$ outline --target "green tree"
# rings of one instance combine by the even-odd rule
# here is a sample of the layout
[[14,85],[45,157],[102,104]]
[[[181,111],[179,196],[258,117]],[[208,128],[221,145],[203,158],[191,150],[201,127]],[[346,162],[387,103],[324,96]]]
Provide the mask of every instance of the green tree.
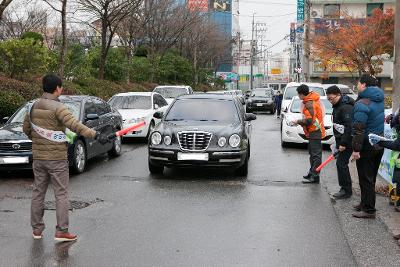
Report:
[[138,82],[142,82],[149,81],[150,79],[152,66],[149,61],[147,57],[139,57],[135,56],[130,64],[130,79],[133,81]]
[[44,39],[42,35],[40,33],[28,31],[28,32],[23,33],[20,38],[23,39],[32,39],[41,44],[43,44]]
[[169,51],[160,61],[158,72],[158,80],[163,83],[190,83],[192,71],[192,67],[189,61],[185,58],[179,55],[173,51]]
[[33,39],[29,38],[27,39],[15,40],[11,40],[0,42],[0,71],[4,72],[11,78],[20,76],[28,74],[41,74],[47,70],[48,66],[51,61],[47,48],[38,43]]

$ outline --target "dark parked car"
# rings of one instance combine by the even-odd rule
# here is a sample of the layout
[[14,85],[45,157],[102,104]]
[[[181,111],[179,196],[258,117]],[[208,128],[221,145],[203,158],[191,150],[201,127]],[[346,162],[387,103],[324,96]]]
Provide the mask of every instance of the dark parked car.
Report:
[[211,94],[197,94],[179,96],[165,114],[157,112],[153,115],[157,118],[162,118],[161,122],[156,127],[149,140],[149,169],[151,173],[162,173],[165,167],[187,167],[191,166],[220,167],[235,169],[238,175],[247,175],[250,152],[250,134],[251,124],[248,122],[256,118],[255,114],[246,113],[243,106],[238,98],[229,95]]
[[[23,106],[9,118],[4,118],[5,124],[0,130],[0,170],[32,169],[32,143],[22,131],[23,121],[31,101]],[[122,118],[120,114],[101,99],[89,96],[61,96],[60,101],[65,104],[75,117],[87,126],[97,131],[101,131],[107,134],[122,128]],[[109,156],[119,156],[121,152],[121,138],[115,139],[113,143],[102,145],[93,139],[86,138],[78,135],[74,143],[69,145],[68,154],[70,165],[75,172],[80,173],[84,171],[86,166],[87,160],[100,154],[108,152]]]
[[247,101],[246,107],[248,112],[257,111],[268,111],[272,114],[274,114],[276,110],[275,104],[274,101],[274,94],[272,89],[268,88],[257,88],[252,90],[250,96]]

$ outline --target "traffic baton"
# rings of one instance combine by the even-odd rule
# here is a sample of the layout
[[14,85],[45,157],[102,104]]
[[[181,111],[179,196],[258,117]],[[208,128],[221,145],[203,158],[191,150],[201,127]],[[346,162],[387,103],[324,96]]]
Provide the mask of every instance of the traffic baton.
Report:
[[110,140],[120,136],[122,136],[137,129],[142,127],[146,125],[145,121],[138,123],[131,126],[118,131],[110,134],[106,137]]
[[337,157],[339,153],[339,151],[337,151],[333,154],[332,154],[323,162],[317,167],[316,172],[318,172],[318,173],[330,162],[336,158],[337,158]]

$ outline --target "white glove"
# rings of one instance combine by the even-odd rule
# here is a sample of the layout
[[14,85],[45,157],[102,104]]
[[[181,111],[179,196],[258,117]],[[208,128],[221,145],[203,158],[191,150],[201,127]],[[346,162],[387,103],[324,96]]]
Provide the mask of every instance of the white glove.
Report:
[[330,144],[330,148],[332,152],[332,154],[334,154],[339,150],[336,148],[336,144],[335,143],[331,145]]
[[386,139],[378,135],[374,134],[370,134],[368,135],[369,139],[369,143],[373,146],[379,143],[380,141],[384,141]]

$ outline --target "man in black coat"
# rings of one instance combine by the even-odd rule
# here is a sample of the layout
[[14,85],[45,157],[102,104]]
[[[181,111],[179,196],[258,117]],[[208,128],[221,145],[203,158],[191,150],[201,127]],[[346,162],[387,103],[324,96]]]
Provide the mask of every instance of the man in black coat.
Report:
[[342,95],[340,89],[336,86],[331,86],[326,91],[327,97],[333,108],[333,130],[336,144],[336,149],[340,151],[338,155],[336,163],[337,167],[338,179],[341,190],[333,195],[337,199],[341,199],[350,198],[352,194],[352,181],[348,166],[350,158],[352,154],[352,114],[355,101],[350,96]]

